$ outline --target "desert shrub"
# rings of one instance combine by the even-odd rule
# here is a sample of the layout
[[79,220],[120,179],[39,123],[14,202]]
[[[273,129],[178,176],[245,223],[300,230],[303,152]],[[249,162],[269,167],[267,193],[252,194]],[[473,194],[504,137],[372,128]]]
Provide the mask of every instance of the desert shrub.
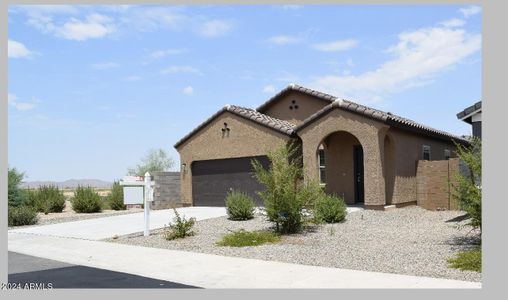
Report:
[[336,223],[344,221],[347,213],[346,205],[343,199],[334,195],[328,195],[323,193],[320,198],[316,201],[314,210],[314,214],[316,221],[320,222],[331,223]]
[[126,206],[123,201],[123,196],[124,198],[123,191],[123,187],[116,180],[113,184],[111,192],[108,196],[107,199],[110,209],[115,210],[125,210]]
[[268,157],[271,162],[271,166],[268,170],[264,168],[260,162],[256,160],[252,162],[257,180],[266,187],[266,191],[258,192],[262,200],[263,198],[266,213],[269,220],[275,223],[275,229],[281,233],[294,233],[300,231],[309,220],[312,209],[317,196],[316,191],[320,190],[319,185],[314,183],[303,184],[301,181],[303,173],[302,166],[302,161],[297,148],[293,143],[289,145],[282,147],[268,153]]
[[477,248],[470,250],[458,252],[455,257],[448,259],[449,267],[462,270],[468,270],[472,271],[481,272],[481,248],[477,246]]
[[23,205],[16,207],[8,207],[8,226],[16,226],[29,225],[36,224],[38,220],[37,213],[34,209],[28,206]]
[[174,223],[170,224],[164,231],[164,236],[166,240],[172,240],[180,238],[185,238],[185,237],[194,235],[192,228],[195,223],[195,218],[190,218],[188,221],[185,217],[180,217],[178,212],[174,207],[173,210],[175,214]]
[[34,202],[34,207],[37,211],[46,213],[51,212],[62,212],[65,207],[65,197],[62,191],[59,190],[59,188],[53,185],[48,186],[44,185],[38,188],[31,196],[35,199],[30,202]]
[[216,245],[223,246],[238,247],[255,246],[264,244],[269,243],[274,243],[280,241],[280,236],[272,232],[264,231],[258,231],[250,232],[242,229],[225,235]]
[[234,220],[248,220],[254,218],[254,208],[255,204],[251,197],[245,193],[236,191],[232,191],[228,193],[225,201],[228,215],[229,219]]
[[100,195],[91,187],[86,187],[78,186],[74,192],[74,196],[71,201],[73,210],[78,213],[93,213],[102,211],[102,201]]
[[461,161],[466,165],[469,172],[467,175],[461,174],[457,175],[458,184],[454,186],[454,196],[458,201],[460,209],[464,210],[470,218],[468,224],[474,228],[479,228],[481,233],[481,202],[482,196],[481,173],[481,140],[478,138],[472,138],[470,146],[463,146],[457,143],[457,154]]
[[8,168],[8,207],[16,207],[21,205],[25,203],[26,198],[24,193],[22,189],[20,189],[19,185],[22,181],[25,175],[23,172],[19,172],[16,168]]

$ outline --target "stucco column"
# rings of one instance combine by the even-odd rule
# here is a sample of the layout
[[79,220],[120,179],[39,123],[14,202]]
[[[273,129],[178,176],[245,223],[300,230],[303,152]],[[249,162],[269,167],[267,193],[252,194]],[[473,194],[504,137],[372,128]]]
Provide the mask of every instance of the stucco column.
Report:
[[313,142],[311,141],[302,141],[302,149],[303,163],[304,179],[305,183],[314,181],[318,182],[319,180],[317,155],[318,141]]
[[362,144],[364,155],[364,189],[365,193],[364,198],[364,203],[366,207],[375,208],[380,208],[385,205],[385,183],[383,173],[384,142],[384,135],[383,131],[378,131],[377,134],[371,134],[362,138]]

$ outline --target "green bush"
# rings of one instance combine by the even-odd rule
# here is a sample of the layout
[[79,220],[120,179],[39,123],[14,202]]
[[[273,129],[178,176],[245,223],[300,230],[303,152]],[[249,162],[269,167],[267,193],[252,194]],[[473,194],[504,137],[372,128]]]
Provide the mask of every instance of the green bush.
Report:
[[271,162],[271,166],[267,171],[257,159],[252,162],[257,180],[266,187],[265,191],[258,193],[264,202],[265,210],[269,221],[274,222],[276,230],[281,233],[294,233],[300,231],[309,220],[313,208],[313,204],[317,198],[320,188],[318,184],[314,183],[303,184],[301,181],[303,174],[301,157],[297,153],[299,149],[293,144],[275,150],[268,153],[268,156]]
[[472,271],[481,272],[481,247],[476,248],[471,250],[466,251],[458,252],[455,257],[449,259],[448,262],[451,268],[459,269],[465,271],[463,270],[468,270]]
[[32,225],[37,223],[38,219],[37,212],[32,208],[24,205],[16,207],[8,207],[8,225],[13,226]]
[[258,231],[250,232],[242,229],[225,235],[221,241],[217,242],[217,245],[222,246],[238,247],[255,246],[264,244],[269,243],[274,243],[280,241],[280,236],[272,232],[264,231]]
[[346,205],[343,199],[334,195],[328,195],[323,193],[323,195],[316,201],[314,211],[314,215],[316,220],[320,223],[324,222],[327,223],[336,223],[344,221],[347,213]]
[[461,161],[466,165],[469,172],[467,176],[459,173],[457,176],[458,185],[454,185],[454,198],[458,200],[460,209],[466,211],[470,219],[468,224],[474,228],[478,228],[481,233],[481,225],[482,187],[481,176],[482,172],[481,141],[479,138],[473,138],[470,145],[466,147],[456,143],[457,149],[457,154]]
[[195,218],[191,218],[188,220],[185,219],[185,217],[180,217],[178,212],[174,207],[173,210],[175,214],[174,223],[169,225],[170,226],[164,230],[164,236],[166,240],[172,240],[180,238],[185,238],[185,237],[194,235],[192,228],[195,223]]
[[47,213],[52,212],[62,212],[65,207],[65,197],[58,187],[51,185],[47,186],[40,186],[35,192],[34,190],[29,197],[34,199],[29,202],[33,203],[33,207],[38,211]]
[[225,201],[228,215],[229,219],[234,220],[248,220],[254,218],[254,210],[255,204],[251,197],[245,193],[236,191],[232,191],[228,193]]
[[17,207],[24,204],[26,199],[25,195],[21,189],[20,190],[19,185],[23,179],[25,174],[23,172],[19,172],[16,168],[8,168],[8,207]]
[[126,210],[126,206],[123,201],[123,196],[124,198],[123,191],[123,187],[116,180],[113,184],[111,192],[107,197],[107,201],[109,204],[110,209],[115,210]]
[[74,192],[74,196],[71,201],[73,210],[78,213],[94,213],[102,211],[102,201],[100,196],[94,189],[90,187],[86,187],[78,186]]

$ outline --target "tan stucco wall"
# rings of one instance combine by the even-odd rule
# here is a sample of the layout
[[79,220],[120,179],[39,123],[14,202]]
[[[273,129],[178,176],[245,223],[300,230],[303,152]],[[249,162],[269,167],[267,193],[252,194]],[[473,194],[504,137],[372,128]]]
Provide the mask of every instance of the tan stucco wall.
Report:
[[[191,166],[193,161],[204,160],[254,156],[265,155],[271,150],[287,143],[290,139],[290,137],[277,132],[235,115],[229,112],[224,112],[222,114],[180,146],[177,150],[180,155],[180,160],[181,164],[186,164],[186,171],[181,173],[181,196],[183,204],[192,204],[192,170]],[[224,123],[227,123],[230,130],[228,137],[223,137],[221,129],[224,127]]]
[[408,202],[417,202],[416,175],[417,161],[422,159],[422,145],[429,145],[431,148],[431,160],[445,160],[444,152],[445,148],[451,150],[451,157],[456,157],[456,148],[452,142],[447,142],[414,134],[394,128],[390,128],[389,133],[394,138],[395,148],[395,173],[392,203],[396,204]]
[[385,204],[385,185],[382,164],[384,136],[388,126],[380,122],[352,113],[338,109],[335,109],[298,132],[303,142],[303,153],[305,180],[318,180],[317,150],[319,145],[324,139],[332,133],[339,131],[345,131],[350,133],[358,139],[363,148],[364,156],[364,173],[365,205],[381,206]]
[[325,189],[327,193],[335,194],[344,198],[347,204],[354,204],[355,198],[355,187],[354,183],[355,178],[354,169],[353,146],[360,143],[354,136],[346,132],[338,132],[330,135],[324,140],[325,154],[325,166],[326,180],[327,184]]
[[[263,113],[270,116],[283,120],[286,120],[298,125],[304,120],[330,103],[305,94],[293,91],[279,99],[267,108]],[[298,105],[298,109],[289,109],[293,105]],[[295,104],[291,103],[294,99]]]

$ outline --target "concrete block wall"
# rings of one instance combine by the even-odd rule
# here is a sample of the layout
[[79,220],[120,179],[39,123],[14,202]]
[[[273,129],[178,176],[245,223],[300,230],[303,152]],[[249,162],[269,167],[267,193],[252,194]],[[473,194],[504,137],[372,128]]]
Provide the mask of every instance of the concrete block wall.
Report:
[[182,207],[180,192],[181,189],[180,184],[180,172],[155,172],[153,175],[153,179],[155,183],[154,190],[154,200],[150,207],[153,209],[167,209],[173,206],[178,207]]
[[458,209],[458,205],[453,196],[454,190],[453,185],[456,184],[456,176],[460,170],[459,166],[460,164],[458,158],[452,158],[448,160],[440,160],[428,161],[420,160],[417,164],[417,174],[416,178],[417,188],[417,205],[429,210],[454,210]]

